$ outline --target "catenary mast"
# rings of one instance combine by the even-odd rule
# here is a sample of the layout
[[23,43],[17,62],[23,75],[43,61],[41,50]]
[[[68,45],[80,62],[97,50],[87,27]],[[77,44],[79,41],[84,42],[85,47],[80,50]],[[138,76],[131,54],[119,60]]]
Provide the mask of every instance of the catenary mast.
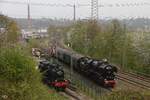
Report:
[[98,12],[98,0],[92,0],[91,3],[91,19],[94,20],[98,20],[99,17]]

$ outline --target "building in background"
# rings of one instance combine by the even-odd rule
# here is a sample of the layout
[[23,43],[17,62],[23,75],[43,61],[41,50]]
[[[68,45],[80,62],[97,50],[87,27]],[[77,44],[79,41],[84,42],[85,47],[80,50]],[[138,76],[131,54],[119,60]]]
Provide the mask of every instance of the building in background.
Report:
[[44,38],[48,37],[47,30],[48,29],[44,29],[36,30],[32,29],[32,31],[27,31],[29,30],[22,29],[21,32],[22,34],[22,38],[25,39],[33,39]]

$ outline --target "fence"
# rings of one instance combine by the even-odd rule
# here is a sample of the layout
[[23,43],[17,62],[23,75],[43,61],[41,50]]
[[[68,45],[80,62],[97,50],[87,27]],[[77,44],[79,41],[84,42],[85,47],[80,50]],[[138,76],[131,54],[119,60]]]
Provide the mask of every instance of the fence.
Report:
[[81,75],[76,72],[73,71],[72,75],[71,73],[70,75],[70,70],[68,66],[68,68],[66,67],[64,68],[65,72],[65,75],[66,79],[70,79],[73,85],[75,85],[75,87],[77,87],[80,91],[85,93],[85,94],[89,96],[93,99],[96,100],[100,100],[104,95],[104,94],[108,93],[109,90],[103,88],[99,86],[93,82]]

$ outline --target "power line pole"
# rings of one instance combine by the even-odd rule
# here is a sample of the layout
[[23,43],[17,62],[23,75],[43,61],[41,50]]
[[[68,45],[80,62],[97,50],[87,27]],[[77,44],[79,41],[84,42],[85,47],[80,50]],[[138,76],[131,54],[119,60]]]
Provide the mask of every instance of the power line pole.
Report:
[[127,27],[125,23],[124,26],[124,32],[125,36],[124,41],[123,48],[122,61],[122,67],[125,68],[126,66],[127,61],[126,57],[127,47],[127,42],[128,42],[126,33],[127,29],[126,27]]
[[98,0],[92,0],[91,3],[91,19],[94,20],[98,20],[99,17],[98,12],[99,7],[98,6]]
[[28,8],[27,6],[28,13],[28,17],[27,15],[28,19],[28,28],[30,32],[31,30],[31,25],[32,27],[31,23],[31,19],[30,10],[30,4],[29,3],[27,4]]
[[0,11],[0,15],[3,15],[2,11]]
[[74,16],[73,20],[76,21],[76,5],[74,3],[73,8],[74,12]]

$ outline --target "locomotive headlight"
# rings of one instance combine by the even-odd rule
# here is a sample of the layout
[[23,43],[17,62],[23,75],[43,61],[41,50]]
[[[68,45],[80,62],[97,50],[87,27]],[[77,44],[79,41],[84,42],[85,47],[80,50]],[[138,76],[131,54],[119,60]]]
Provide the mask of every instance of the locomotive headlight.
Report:
[[113,69],[109,66],[105,68],[108,70]]
[[105,84],[108,84],[109,82],[108,83],[107,79],[104,80]]

